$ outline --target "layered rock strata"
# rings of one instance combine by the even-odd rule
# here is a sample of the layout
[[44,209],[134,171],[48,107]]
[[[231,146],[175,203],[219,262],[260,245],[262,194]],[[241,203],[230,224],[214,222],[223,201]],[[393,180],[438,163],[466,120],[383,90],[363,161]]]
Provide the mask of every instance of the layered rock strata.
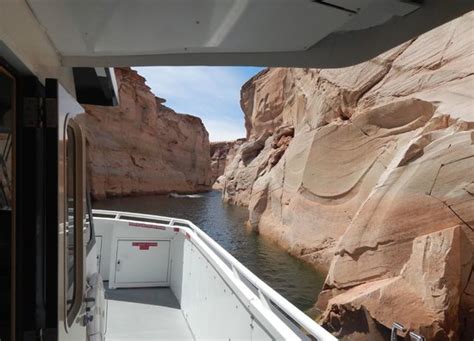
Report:
[[344,69],[267,69],[249,80],[242,88],[241,105],[245,115],[247,138],[227,166],[223,178],[223,199],[228,202],[249,207],[249,224],[261,234],[275,241],[294,255],[329,271],[318,305],[324,313],[320,322],[338,336],[350,339],[384,339],[393,322],[398,322],[432,340],[472,339],[474,332],[474,94],[474,12],[457,19],[364,63]]
[[96,199],[116,196],[139,195],[175,192],[182,193],[190,193],[209,190],[211,185],[210,174],[210,151],[208,133],[200,119],[191,115],[179,114],[164,105],[165,100],[155,96],[145,83],[145,79],[129,68],[115,68],[118,86],[120,104],[115,107],[108,107],[85,105],[86,113],[80,116],[79,120],[86,133],[88,172],[92,196]]

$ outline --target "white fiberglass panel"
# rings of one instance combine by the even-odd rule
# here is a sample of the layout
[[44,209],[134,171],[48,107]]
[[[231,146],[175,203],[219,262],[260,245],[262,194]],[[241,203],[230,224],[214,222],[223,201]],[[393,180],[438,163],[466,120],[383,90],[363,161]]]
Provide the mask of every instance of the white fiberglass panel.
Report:
[[97,238],[100,237],[101,246],[101,250],[99,260],[99,271],[104,281],[109,281],[110,257],[110,251],[112,238],[112,234],[114,225],[114,221],[106,219],[94,217],[94,225],[96,236],[96,244],[97,242]]
[[[28,0],[33,12],[47,32],[59,52],[63,55],[87,56],[102,55],[137,55],[167,53],[212,52],[252,52],[297,51],[305,50],[318,41],[337,29],[352,18],[352,13],[307,0],[174,0],[170,1],[128,0],[65,1],[61,0]],[[354,0],[353,7],[364,5],[364,0]]]
[[102,236],[102,247],[100,272],[108,276],[103,280],[109,280],[109,288],[130,287],[170,286],[170,266],[171,240],[179,233],[171,229],[167,230],[165,227],[155,224],[107,218],[95,218],[95,225],[97,233]]
[[[257,324],[245,306],[196,247],[186,239],[184,245],[183,290],[181,304],[181,308],[196,339],[232,339],[253,340],[254,329]],[[259,340],[272,340],[271,336],[258,325],[256,333]]]
[[119,240],[117,246],[117,255],[115,271],[115,284],[121,286],[125,285],[130,286],[140,284],[141,287],[146,285],[153,286],[169,286],[170,241],[156,240],[146,240],[134,239],[132,240]]
[[171,249],[170,256],[171,254],[170,267],[170,287],[176,298],[181,304],[181,300],[183,281],[183,254],[184,240],[185,238],[183,233],[178,233],[171,241]]

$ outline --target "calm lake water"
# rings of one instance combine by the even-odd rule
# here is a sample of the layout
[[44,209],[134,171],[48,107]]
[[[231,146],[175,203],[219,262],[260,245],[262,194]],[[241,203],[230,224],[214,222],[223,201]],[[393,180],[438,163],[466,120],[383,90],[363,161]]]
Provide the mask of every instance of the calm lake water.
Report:
[[304,311],[312,307],[323,284],[325,276],[308,265],[289,255],[277,246],[245,228],[245,223],[248,217],[248,212],[246,208],[226,204],[221,201],[221,193],[215,191],[191,198],[187,197],[151,196],[110,199],[93,203],[94,208],[119,210],[176,217],[191,220],[237,259],[269,285],[299,308]]

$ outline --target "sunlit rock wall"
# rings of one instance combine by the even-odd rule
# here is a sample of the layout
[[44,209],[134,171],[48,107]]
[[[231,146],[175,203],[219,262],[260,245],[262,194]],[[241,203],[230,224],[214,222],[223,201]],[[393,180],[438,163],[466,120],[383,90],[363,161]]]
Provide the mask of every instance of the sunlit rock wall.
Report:
[[179,114],[163,105],[164,100],[156,97],[145,83],[145,79],[129,68],[115,68],[119,91],[120,103],[117,107],[107,107],[86,105],[86,114],[79,116],[80,124],[85,128],[87,140],[87,153],[88,171],[92,196],[98,200],[107,197],[176,192],[187,193],[209,190],[211,186],[210,173],[210,154],[208,134],[201,120],[191,115]]
[[274,68],[261,72],[242,87],[241,103],[245,116],[248,139],[228,164],[223,177],[223,199],[228,202],[249,207],[249,225],[297,256],[329,272],[317,305],[324,311],[321,322],[337,336],[352,339],[385,339],[392,322],[399,322],[433,340],[473,339],[474,330],[474,284],[473,261],[474,226],[474,17],[473,12],[387,52],[365,63],[342,69],[290,69]]

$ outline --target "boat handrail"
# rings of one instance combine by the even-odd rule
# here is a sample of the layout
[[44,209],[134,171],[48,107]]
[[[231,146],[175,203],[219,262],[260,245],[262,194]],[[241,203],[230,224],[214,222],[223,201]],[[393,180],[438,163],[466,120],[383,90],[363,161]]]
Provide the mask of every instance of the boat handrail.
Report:
[[210,248],[215,253],[228,264],[233,273],[235,278],[245,284],[242,280],[242,276],[258,290],[258,298],[266,307],[271,302],[305,331],[318,340],[336,340],[336,338],[307,315],[297,308],[291,303],[259,278],[249,270],[227,251],[192,222],[185,219],[154,215],[121,211],[106,210],[94,209],[92,214],[96,217],[113,219],[114,220],[146,219],[146,222],[159,224],[171,227],[186,227],[193,231],[197,236],[207,244]]

